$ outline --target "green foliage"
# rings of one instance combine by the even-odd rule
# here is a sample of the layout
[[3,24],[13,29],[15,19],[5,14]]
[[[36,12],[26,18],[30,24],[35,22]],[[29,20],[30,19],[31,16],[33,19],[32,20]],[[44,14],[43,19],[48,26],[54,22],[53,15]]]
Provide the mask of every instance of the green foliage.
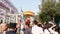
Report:
[[56,14],[59,14],[60,16],[60,1],[59,4],[58,2],[56,6],[57,10]]
[[55,2],[57,3],[49,1],[48,1],[43,3],[42,2],[42,7],[41,11],[39,15],[39,19],[43,22],[49,22],[47,21],[52,20],[50,19],[56,16],[56,14],[60,14],[60,3]]
[[47,13],[42,12],[39,16],[39,17],[43,23],[46,22],[47,22],[52,18],[48,15],[45,14]]

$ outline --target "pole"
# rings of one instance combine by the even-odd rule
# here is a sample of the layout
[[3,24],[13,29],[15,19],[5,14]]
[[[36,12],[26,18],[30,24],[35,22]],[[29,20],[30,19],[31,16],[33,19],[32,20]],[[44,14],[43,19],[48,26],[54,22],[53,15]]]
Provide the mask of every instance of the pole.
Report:
[[10,9],[10,14],[11,12],[11,7]]
[[3,23],[5,23],[5,16],[3,16]]
[[18,23],[17,20],[18,22],[17,18],[18,18],[16,14],[16,23]]

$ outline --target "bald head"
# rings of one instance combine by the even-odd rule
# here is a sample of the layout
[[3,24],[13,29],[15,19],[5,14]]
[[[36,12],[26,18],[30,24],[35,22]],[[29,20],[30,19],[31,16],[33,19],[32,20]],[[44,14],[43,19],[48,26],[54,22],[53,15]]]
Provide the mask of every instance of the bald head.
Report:
[[6,25],[8,25],[6,23],[2,23],[1,26],[2,29],[0,30],[5,31],[7,27]]
[[1,25],[6,25],[6,23],[1,23]]

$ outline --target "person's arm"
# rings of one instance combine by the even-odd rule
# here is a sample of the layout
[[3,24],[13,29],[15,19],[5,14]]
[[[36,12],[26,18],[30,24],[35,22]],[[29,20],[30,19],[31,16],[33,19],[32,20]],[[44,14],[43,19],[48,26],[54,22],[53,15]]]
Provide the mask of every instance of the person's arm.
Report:
[[54,26],[50,27],[51,29],[57,25],[52,25]]
[[49,28],[49,30],[52,34],[53,33],[55,32],[51,29],[57,25],[53,25],[53,26]]

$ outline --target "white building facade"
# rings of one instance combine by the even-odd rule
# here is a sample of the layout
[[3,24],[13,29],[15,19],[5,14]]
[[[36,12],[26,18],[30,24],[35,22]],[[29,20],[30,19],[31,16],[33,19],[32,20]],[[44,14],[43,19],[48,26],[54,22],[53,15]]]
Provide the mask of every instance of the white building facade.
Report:
[[2,19],[3,22],[9,22],[10,17],[11,18],[8,14],[18,14],[18,11],[12,4],[9,0],[0,0],[0,23]]

